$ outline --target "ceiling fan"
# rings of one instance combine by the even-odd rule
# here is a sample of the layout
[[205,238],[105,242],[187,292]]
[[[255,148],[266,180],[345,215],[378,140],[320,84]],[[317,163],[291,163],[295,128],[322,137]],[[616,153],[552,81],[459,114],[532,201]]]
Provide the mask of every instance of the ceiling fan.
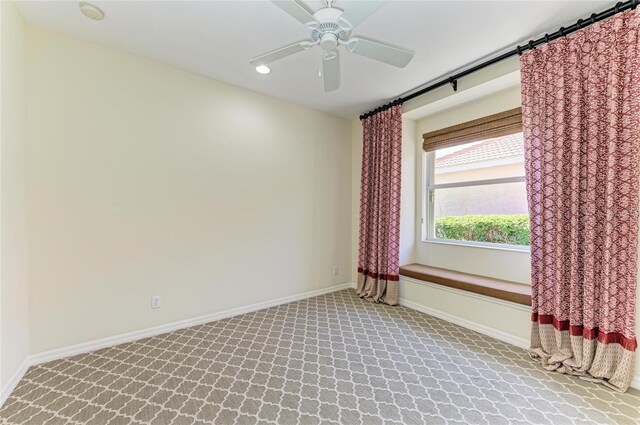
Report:
[[288,56],[319,45],[323,51],[321,75],[323,76],[325,92],[336,90],[340,84],[340,65],[338,47],[345,46],[347,51],[398,67],[403,68],[409,63],[413,56],[413,52],[377,42],[358,37],[351,37],[351,31],[388,2],[388,0],[368,1],[353,0],[346,11],[333,7],[336,0],[325,0],[327,6],[311,14],[299,0],[271,0],[280,8],[304,25],[310,32],[310,39],[294,43],[254,58],[250,62],[259,71],[264,70],[268,73],[268,64]]

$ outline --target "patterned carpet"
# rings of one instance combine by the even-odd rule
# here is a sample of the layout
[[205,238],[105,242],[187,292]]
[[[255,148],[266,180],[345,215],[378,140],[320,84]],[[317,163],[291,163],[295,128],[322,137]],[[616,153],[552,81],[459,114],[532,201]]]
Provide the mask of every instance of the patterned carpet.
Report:
[[640,397],[630,394],[618,394],[602,386],[542,370],[527,356],[526,351],[407,308],[376,305],[360,300],[351,289],[231,318],[37,366],[30,369],[0,412],[2,424],[275,424],[385,424],[587,424],[627,424],[640,422]]

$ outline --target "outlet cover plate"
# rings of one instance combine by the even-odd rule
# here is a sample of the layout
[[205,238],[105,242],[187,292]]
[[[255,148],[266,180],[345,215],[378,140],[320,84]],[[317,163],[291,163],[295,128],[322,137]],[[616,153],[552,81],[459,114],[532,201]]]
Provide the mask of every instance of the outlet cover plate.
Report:
[[151,308],[153,309],[160,308],[161,306],[161,297],[159,296],[152,296],[151,301]]

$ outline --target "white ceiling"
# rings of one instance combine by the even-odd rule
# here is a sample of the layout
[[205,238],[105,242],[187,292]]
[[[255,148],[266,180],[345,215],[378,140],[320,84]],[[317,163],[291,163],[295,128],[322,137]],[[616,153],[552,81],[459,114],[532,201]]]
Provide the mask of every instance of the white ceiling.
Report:
[[[253,57],[290,43],[308,38],[307,29],[269,1],[91,1],[105,11],[106,17],[102,22],[92,21],[81,15],[76,1],[33,1],[19,2],[19,8],[30,24],[48,28],[252,90],[340,116],[351,118],[423,84],[472,62],[514,45],[612,6],[614,1],[392,1],[354,30],[353,34],[383,41],[415,51],[415,56],[407,68],[401,69],[341,51],[342,85],[337,91],[324,93],[322,79],[318,77],[320,50],[316,48],[305,51],[271,64],[272,72],[268,75],[259,75],[248,62]],[[319,0],[305,1],[312,11],[323,6]],[[352,0],[338,0],[336,7],[346,8]]]

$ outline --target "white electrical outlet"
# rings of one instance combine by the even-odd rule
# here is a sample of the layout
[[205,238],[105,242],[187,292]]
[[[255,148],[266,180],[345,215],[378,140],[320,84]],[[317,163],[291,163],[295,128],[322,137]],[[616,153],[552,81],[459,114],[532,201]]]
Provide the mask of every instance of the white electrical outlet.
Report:
[[339,273],[339,269],[337,265],[333,267],[333,273],[334,275],[338,275]]
[[161,297],[159,296],[152,296],[151,301],[151,308],[153,309],[160,308],[161,306]]

